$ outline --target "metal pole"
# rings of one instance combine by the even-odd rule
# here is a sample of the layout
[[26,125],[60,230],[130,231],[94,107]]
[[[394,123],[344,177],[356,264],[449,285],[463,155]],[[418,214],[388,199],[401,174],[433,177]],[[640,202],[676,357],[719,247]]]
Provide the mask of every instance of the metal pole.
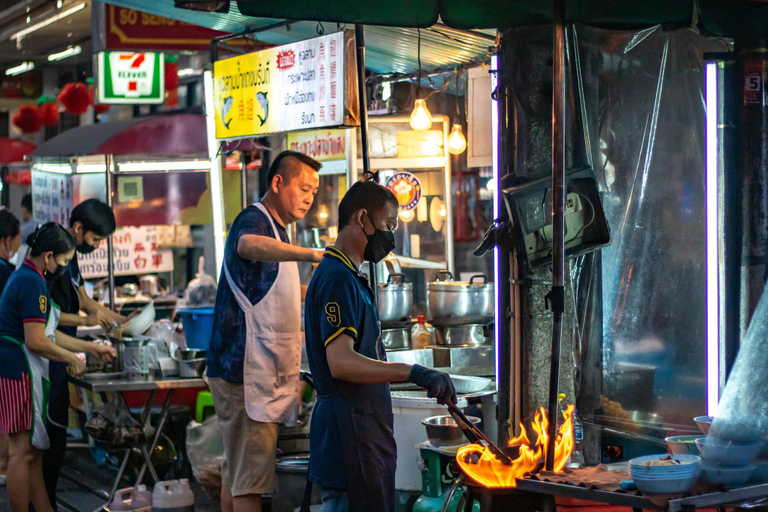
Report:
[[[108,281],[109,299],[109,307],[116,312],[115,297],[115,285],[114,266],[113,243],[113,236],[111,233],[107,240]],[[113,209],[113,197],[112,174],[114,163],[114,155],[105,155],[106,163],[106,179],[107,201],[108,206]]]
[[[360,111],[360,118],[361,140],[363,168],[364,172],[370,172],[370,159],[369,150],[368,127],[367,100],[365,73],[365,44],[364,25],[360,24],[355,24],[356,51],[357,68],[358,80],[358,91]],[[373,296],[374,307],[377,305],[377,287],[376,264],[370,261],[370,274],[369,278],[371,287],[374,291]]]
[[554,0],[553,57],[553,94],[552,117],[552,196],[553,242],[552,262],[553,286],[548,296],[554,316],[553,323],[549,392],[548,403],[548,441],[546,461],[546,469],[551,472],[554,468],[555,446],[557,430],[557,402],[562,330],[562,319],[564,311],[564,214],[565,192],[564,130],[565,96],[564,80],[565,34],[565,0]]

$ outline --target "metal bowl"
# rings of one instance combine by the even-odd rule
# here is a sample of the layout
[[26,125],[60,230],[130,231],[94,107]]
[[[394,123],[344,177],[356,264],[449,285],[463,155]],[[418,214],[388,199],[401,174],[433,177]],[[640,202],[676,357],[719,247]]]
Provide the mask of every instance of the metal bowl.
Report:
[[[432,445],[436,447],[461,445],[468,442],[462,431],[450,415],[440,415],[423,419],[421,423],[425,426],[428,438]],[[468,418],[472,423],[476,425],[481,421],[480,418],[469,416]]]
[[698,416],[693,419],[694,422],[700,430],[704,435],[708,435],[708,433],[714,418],[710,416]]
[[195,359],[206,358],[206,350],[196,349],[178,349],[176,352],[176,356],[179,360],[186,361]]
[[198,358],[200,359],[183,360],[179,361],[179,375],[183,378],[198,378],[202,376],[206,366],[207,360],[206,358]]

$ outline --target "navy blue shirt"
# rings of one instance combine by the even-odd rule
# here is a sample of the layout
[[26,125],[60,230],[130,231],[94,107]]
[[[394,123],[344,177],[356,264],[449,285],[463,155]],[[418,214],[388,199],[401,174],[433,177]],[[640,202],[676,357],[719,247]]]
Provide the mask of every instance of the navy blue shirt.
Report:
[[381,332],[378,312],[373,303],[373,293],[366,279],[346,255],[334,247],[329,247],[314,273],[308,288],[305,303],[305,334],[307,353],[314,384],[320,398],[313,413],[310,431],[310,479],[324,487],[343,489],[347,487],[342,454],[343,428],[338,427],[338,417],[327,400],[340,400],[349,407],[364,414],[392,414],[389,384],[363,385],[335,379],[332,375],[328,363],[326,347],[344,333],[354,340],[354,350],[368,358],[386,361],[386,355],[381,339]]
[[[208,364],[207,375],[235,383],[243,383],[243,366],[245,355],[246,327],[244,314],[237,303],[222,268],[218,286],[214,314],[214,327],[208,353]],[[226,241],[224,258],[232,278],[251,303],[256,304],[265,296],[277,278],[280,263],[271,263],[242,259],[237,252],[237,247],[240,237],[247,234],[274,238],[275,234],[270,223],[270,218],[256,206],[252,205],[241,211],[232,225]],[[281,241],[290,243],[286,229],[273,219]]]
[[6,284],[12,273],[16,267],[9,262],[5,260],[0,258],[0,295],[1,295]]
[[30,261],[26,261],[19,269],[11,275],[0,298],[0,349],[0,353],[3,357],[3,362],[0,366],[0,377],[19,379],[21,371],[29,372],[23,353],[13,349],[24,342],[24,324],[31,322],[47,323],[50,305],[50,296],[47,283],[37,268]]

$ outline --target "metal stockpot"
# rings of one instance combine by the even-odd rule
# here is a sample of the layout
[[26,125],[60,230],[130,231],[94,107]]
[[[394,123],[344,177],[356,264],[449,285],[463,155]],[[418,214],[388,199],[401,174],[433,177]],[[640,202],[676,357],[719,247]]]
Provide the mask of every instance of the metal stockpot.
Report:
[[413,284],[404,282],[404,275],[394,273],[389,275],[387,283],[378,285],[378,310],[381,323],[402,321],[409,320],[413,303]]
[[[494,315],[494,283],[488,283],[486,278],[483,274],[472,276],[469,282],[454,281],[451,272],[441,271],[438,275],[438,281],[426,283],[428,320],[434,324],[440,324],[482,323],[483,319],[492,319]],[[447,276],[448,280],[441,280],[441,276]]]

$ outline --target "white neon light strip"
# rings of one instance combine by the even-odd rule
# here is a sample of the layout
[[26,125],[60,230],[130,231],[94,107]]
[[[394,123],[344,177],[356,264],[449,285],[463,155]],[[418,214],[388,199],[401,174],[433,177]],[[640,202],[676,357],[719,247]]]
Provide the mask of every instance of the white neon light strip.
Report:
[[118,164],[118,171],[123,172],[162,171],[209,170],[211,167],[211,162],[207,160],[195,160],[191,161],[177,161],[155,162],[131,162]]
[[65,50],[61,52],[50,54],[47,58],[48,61],[60,61],[70,57],[78,55],[82,53],[82,47],[79,45],[75,45],[77,46],[70,47]]
[[218,281],[224,257],[225,233],[223,195],[221,160],[218,155],[218,142],[215,136],[215,108],[213,90],[213,76],[211,71],[204,71],[204,78],[205,105],[209,160],[212,207],[213,213],[214,248],[216,268],[215,276]]
[[35,68],[35,64],[31,61],[27,61],[15,67],[9,68],[5,71],[5,75],[9,76],[13,76],[21,74],[32,70]]
[[73,172],[72,166],[68,163],[38,163],[33,166],[33,171],[38,171],[54,173],[61,174],[72,174]]
[[707,378],[707,414],[716,417],[719,399],[720,373],[719,354],[720,350],[718,269],[719,265],[718,236],[718,88],[717,63],[706,63],[706,168],[705,183],[706,205],[706,334]]
[[25,28],[11,35],[10,39],[13,40],[21,38],[27,35],[50,25],[82,10],[87,6],[84,2],[62,11],[55,15],[45,20]]
[[[496,294],[494,316],[496,320],[494,323],[494,332],[496,383],[497,389],[500,389],[500,366],[499,362],[500,352],[502,316],[500,310],[500,291],[502,288],[500,282],[500,251],[497,245],[493,248],[494,268],[494,279]],[[494,184],[493,195],[493,207],[494,217],[498,218],[500,214],[499,203],[500,192],[498,184],[499,174],[499,147],[498,143],[499,129],[499,119],[497,105],[492,98],[491,118],[492,130],[492,179]],[[498,65],[498,56],[494,54],[491,58],[491,93],[496,90],[498,81],[497,77]]]

